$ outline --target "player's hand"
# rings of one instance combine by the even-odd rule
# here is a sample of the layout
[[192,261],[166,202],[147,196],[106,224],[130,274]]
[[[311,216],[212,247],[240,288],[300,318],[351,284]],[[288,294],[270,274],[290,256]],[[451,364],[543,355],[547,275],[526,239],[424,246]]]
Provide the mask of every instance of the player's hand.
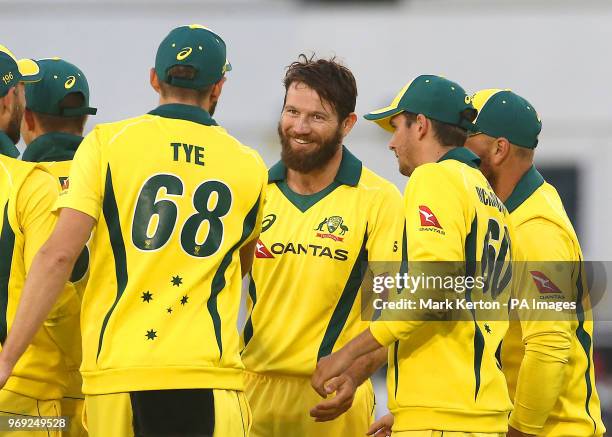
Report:
[[1,358],[1,353],[0,356],[0,389],[2,389],[8,380],[12,372],[13,368],[12,366],[8,364],[3,360]]
[[310,410],[310,416],[314,418],[316,422],[321,422],[330,421],[338,417],[349,409],[352,405],[357,387],[353,379],[345,373],[337,377],[333,378],[325,384],[325,389],[328,395],[336,392],[335,397],[322,401]]
[[317,364],[316,370],[311,379],[311,384],[315,391],[325,399],[329,393],[325,390],[325,383],[345,372],[351,365],[353,360],[345,348],[341,349],[320,359]]
[[394,421],[394,418],[392,414],[387,414],[376,421],[371,425],[366,434],[366,435],[376,437],[387,437],[391,436],[391,432]]
[[531,434],[527,434],[520,431],[510,426],[509,425],[508,433],[505,435],[508,437],[532,437],[536,435]]

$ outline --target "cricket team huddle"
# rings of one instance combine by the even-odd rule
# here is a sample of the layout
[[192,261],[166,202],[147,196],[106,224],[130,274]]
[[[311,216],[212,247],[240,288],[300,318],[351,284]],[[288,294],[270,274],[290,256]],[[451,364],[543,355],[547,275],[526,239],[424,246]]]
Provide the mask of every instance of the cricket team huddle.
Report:
[[[579,242],[556,189],[545,181],[533,163],[542,123],[535,109],[526,99],[507,89],[485,89],[470,96],[458,83],[437,75],[420,75],[403,87],[389,105],[364,116],[388,132],[401,174],[409,177],[403,197],[393,184],[370,170],[344,144],[356,121],[357,86],[351,70],[335,60],[301,56],[285,70],[285,96],[278,125],[281,159],[268,169],[257,152],[231,136],[213,117],[231,66],[222,37],[202,25],[175,27],[160,43],[149,80],[160,105],[141,116],[96,126],[83,138],[87,116],[96,114],[84,71],[60,58],[18,60],[4,45],[0,49],[0,418],[71,418],[65,430],[46,425],[24,432],[2,427],[0,435],[124,437],[132,436],[301,437],[370,435],[380,437],[604,436],[593,363],[593,322]],[[571,316],[548,320],[509,320],[508,314],[491,321],[474,309],[467,320],[363,318],[361,303],[365,275],[392,275],[388,265],[406,266],[416,262],[460,262],[469,270],[485,259],[497,267],[517,261],[540,262],[543,267],[526,275],[519,288],[527,296],[574,301],[578,310]],[[386,364],[389,414],[374,420],[374,390],[369,377]],[[497,282],[492,298],[506,303],[515,292],[507,281]],[[243,279],[248,280],[247,319],[244,328],[238,328]],[[545,270],[550,260],[573,266],[560,272]],[[489,291],[478,286],[467,294],[475,299]],[[27,146],[20,160],[16,145],[21,137]],[[383,150],[383,144],[372,144],[372,154]]]

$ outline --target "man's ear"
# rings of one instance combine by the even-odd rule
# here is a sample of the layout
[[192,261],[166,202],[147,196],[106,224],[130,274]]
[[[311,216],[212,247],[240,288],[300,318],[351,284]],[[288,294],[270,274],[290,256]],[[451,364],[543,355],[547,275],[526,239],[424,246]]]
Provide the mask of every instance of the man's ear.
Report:
[[492,164],[497,166],[502,164],[508,157],[510,153],[511,145],[509,141],[505,137],[500,137],[495,140],[495,144],[491,158]]
[[227,79],[224,75],[220,80],[213,85],[210,96],[210,100],[214,102],[218,100],[221,94],[223,86]]
[[158,93],[160,93],[160,86],[159,79],[156,72],[154,68],[150,68],[150,83],[153,89]]
[[418,139],[421,140],[427,135],[431,128],[431,122],[422,114],[418,114],[416,120],[413,124],[416,125],[418,134]]
[[13,106],[13,100],[17,98],[14,88],[11,88],[4,97],[0,97],[0,117],[5,116],[7,111],[10,111]]
[[24,127],[29,131],[34,131],[36,127],[36,120],[31,110],[26,108],[25,109],[23,115],[23,119],[22,128]]
[[357,117],[356,113],[352,112],[347,116],[341,124],[342,134],[343,137],[346,137],[350,132],[356,123],[357,119]]

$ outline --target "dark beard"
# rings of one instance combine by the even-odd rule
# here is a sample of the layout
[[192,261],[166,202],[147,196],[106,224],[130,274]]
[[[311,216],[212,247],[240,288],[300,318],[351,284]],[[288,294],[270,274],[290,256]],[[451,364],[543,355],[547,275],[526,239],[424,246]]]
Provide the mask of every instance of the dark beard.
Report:
[[286,167],[291,169],[300,173],[309,173],[324,166],[331,160],[338,150],[341,145],[343,137],[339,126],[333,136],[321,143],[319,148],[314,151],[309,153],[295,152],[289,144],[289,139],[283,134],[280,123],[278,125],[278,134],[282,145],[281,158]]
[[14,110],[11,118],[5,132],[8,137],[12,140],[14,144],[18,143],[20,139],[20,131],[21,119],[23,115],[22,109],[16,104],[15,105]]

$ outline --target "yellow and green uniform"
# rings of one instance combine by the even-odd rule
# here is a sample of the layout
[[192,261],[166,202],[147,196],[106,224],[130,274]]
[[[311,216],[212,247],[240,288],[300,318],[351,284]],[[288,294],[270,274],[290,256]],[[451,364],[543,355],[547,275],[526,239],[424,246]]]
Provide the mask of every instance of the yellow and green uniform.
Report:
[[[520,324],[513,322],[503,343],[502,356],[503,369],[508,381],[510,395],[516,401],[509,422],[511,426],[526,433],[544,436],[603,436],[605,429],[601,417],[600,401],[596,390],[593,360],[593,321],[584,271],[582,252],[575,232],[554,187],[547,183],[533,166],[521,179],[506,203],[515,232],[517,245],[529,263],[531,273],[524,283],[523,292],[545,299],[556,298],[560,301],[576,301],[577,310],[570,320],[540,321],[528,320]],[[551,293],[545,289],[539,290],[536,284],[537,278],[553,282],[549,287],[560,293]],[[564,265],[570,268],[558,269]]]
[[503,267],[499,282],[490,282],[489,287],[475,288],[465,292],[465,299],[474,302],[486,300],[495,290],[502,309],[496,314],[475,309],[469,312],[467,319],[455,321],[374,321],[369,328],[379,344],[390,346],[387,382],[390,412],[395,416],[393,432],[429,430],[492,433],[502,433],[507,431],[507,417],[512,407],[504,377],[495,354],[507,329],[507,310],[502,304],[509,301],[511,287],[506,283],[509,263],[513,257],[511,230],[508,226],[507,211],[478,169],[479,158],[467,149],[455,148],[443,156],[438,162],[421,165],[413,172],[407,185],[404,198],[405,214],[405,247],[409,270],[412,264],[424,268],[424,262],[439,261],[465,262],[465,271],[468,276],[482,276],[476,261],[483,259],[483,252],[489,254],[489,264],[494,261]]
[[232,137],[203,110],[194,106],[170,104],[161,106],[145,115],[114,123],[98,125],[81,143],[72,164],[68,190],[60,196],[57,207],[76,209],[94,218],[97,223],[91,242],[90,272],[83,298],[81,321],[83,344],[83,392],[87,395],[184,388],[243,390],[243,367],[239,353],[239,336],[236,327],[240,300],[241,280],[239,249],[258,235],[261,224],[261,206],[267,178],[266,168],[258,154]]
[[[23,162],[0,155],[0,256],[3,260],[0,264],[0,344],[4,342],[13,322],[20,298],[26,275],[34,256],[49,236],[55,224],[55,217],[51,212],[59,192],[59,185],[53,177],[38,165]],[[53,401],[62,398],[67,387],[68,381],[67,370],[63,361],[62,350],[66,345],[58,345],[56,339],[61,335],[54,323],[75,317],[79,310],[79,304],[74,288],[68,284],[48,317],[45,325],[38,331],[30,345],[17,363],[3,390],[39,401]],[[7,405],[0,405],[0,410],[7,412],[14,411],[10,408],[16,404],[14,400]],[[23,414],[38,414],[34,410]]]
[[373,397],[370,381],[359,388],[352,410],[330,423],[315,423],[308,411],[322,399],[310,388],[310,378],[319,359],[340,348],[366,328],[368,323],[361,318],[360,287],[369,261],[379,261],[369,266],[374,270],[382,268],[384,262],[401,261],[401,239],[403,220],[400,194],[396,187],[363,166],[360,160],[343,147],[341,164],[333,182],[321,192],[310,195],[300,195],[290,190],[286,178],[286,168],[281,161],[270,169],[262,233],[259,240],[249,286],[250,315],[245,326],[242,357],[248,372],[247,393],[254,414],[253,436],[361,435],[366,431],[372,415]]
[[[69,432],[70,436],[83,435],[80,413],[83,407],[82,380],[79,370],[82,358],[79,319],[79,312],[70,317],[60,321],[56,320],[47,321],[46,326],[53,324],[55,332],[59,335],[55,340],[61,346],[69,375],[68,387],[61,403],[62,414],[72,418]],[[51,132],[38,137],[30,143],[24,152],[22,157],[24,161],[44,163],[45,168],[54,175],[62,186],[66,186],[73,157],[79,145],[84,140],[82,136],[58,132]],[[87,246],[78,259],[70,279],[76,290],[79,301],[82,297],[87,279],[89,254]]]

